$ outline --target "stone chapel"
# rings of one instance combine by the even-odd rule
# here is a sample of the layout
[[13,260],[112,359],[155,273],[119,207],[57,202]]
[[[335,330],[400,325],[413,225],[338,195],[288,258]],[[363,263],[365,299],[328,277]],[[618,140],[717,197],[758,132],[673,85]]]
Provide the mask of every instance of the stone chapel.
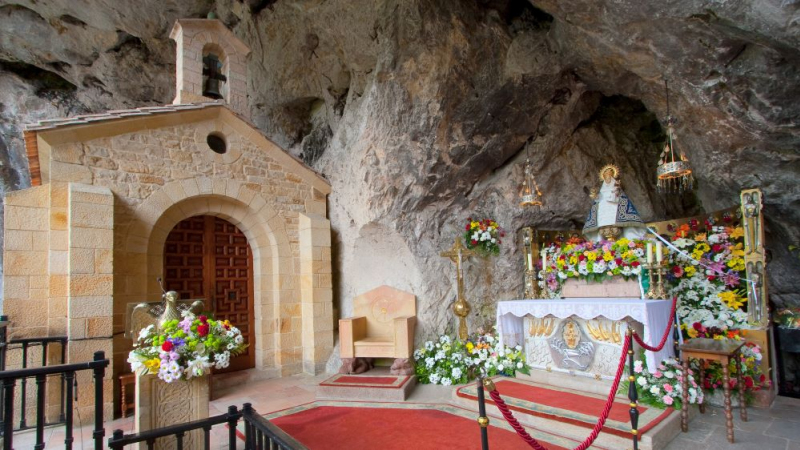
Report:
[[248,119],[246,58],[250,49],[216,19],[178,20],[169,36],[177,42],[177,93],[173,104],[43,121],[27,127],[24,135],[33,187],[7,194],[5,205],[4,314],[14,318],[10,332],[14,337],[66,335],[69,339],[68,361],[88,361],[98,349],[112,359],[112,370],[106,372],[105,413],[110,418],[115,395],[112,380],[130,370],[126,360],[132,340],[124,335],[128,305],[160,300],[163,289],[177,291],[183,299],[203,299],[208,310],[240,327],[250,347],[231,364],[234,369],[256,368],[265,378],[322,371],[333,347],[333,315],[331,269],[331,231],[326,209],[329,182],[267,138]]

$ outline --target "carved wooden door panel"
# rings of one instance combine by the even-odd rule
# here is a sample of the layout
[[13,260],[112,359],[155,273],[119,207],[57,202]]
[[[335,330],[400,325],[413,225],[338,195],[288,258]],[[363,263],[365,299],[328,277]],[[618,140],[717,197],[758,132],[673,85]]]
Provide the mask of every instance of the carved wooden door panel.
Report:
[[243,355],[231,359],[230,368],[214,372],[227,372],[254,367],[254,356],[253,265],[252,252],[245,236],[235,225],[214,216],[195,216],[182,221],[173,228],[166,241],[164,255],[164,289],[177,291],[183,299],[204,299],[207,310],[212,311],[215,319],[228,320],[241,331],[245,341],[250,344]]

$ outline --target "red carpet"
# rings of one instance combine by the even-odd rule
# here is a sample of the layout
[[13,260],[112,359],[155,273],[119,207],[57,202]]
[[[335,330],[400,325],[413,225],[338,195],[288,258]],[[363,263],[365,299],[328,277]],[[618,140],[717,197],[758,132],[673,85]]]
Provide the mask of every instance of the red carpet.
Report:
[[403,387],[411,377],[404,375],[394,376],[396,375],[380,375],[374,376],[338,374],[320,383],[320,386],[349,387],[382,388],[393,388],[398,389]]
[[[606,399],[598,396],[583,395],[563,390],[551,389],[510,379],[501,379],[494,381],[498,391],[511,409],[516,411],[541,417],[556,418],[560,421],[591,428],[595,425],[598,416],[605,407]],[[616,400],[602,431],[626,437],[630,435],[630,419],[628,401]],[[673,409],[662,410],[640,406],[639,431],[643,434],[671,414]],[[472,400],[478,400],[474,383],[458,389],[457,396]],[[487,403],[494,403],[487,394]]]
[[[383,450],[434,449],[480,449],[480,430],[474,418],[461,417],[441,410],[431,409],[372,408],[362,407],[317,406],[296,413],[270,419],[276,425],[311,449],[379,449]],[[489,442],[491,450],[504,449],[530,449],[514,432],[489,425]],[[552,440],[544,443],[552,450],[566,449],[554,444]],[[492,418],[492,425],[503,420]],[[565,443],[571,447],[575,445],[571,441]],[[555,441],[564,441],[558,437]]]

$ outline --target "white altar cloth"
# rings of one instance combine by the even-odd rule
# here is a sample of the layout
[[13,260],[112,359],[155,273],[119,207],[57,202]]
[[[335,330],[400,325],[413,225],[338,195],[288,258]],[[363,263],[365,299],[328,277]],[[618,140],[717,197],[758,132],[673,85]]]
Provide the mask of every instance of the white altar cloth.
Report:
[[[572,299],[538,300],[520,300],[500,301],[497,305],[497,331],[501,342],[508,346],[524,345],[524,316],[529,315],[533,317],[543,318],[551,315],[561,319],[573,316],[588,320],[602,316],[610,320],[618,321],[629,318],[644,325],[643,341],[649,345],[656,346],[662,337],[665,329],[672,326],[673,319],[670,315],[672,304],[671,300],[616,299],[611,298],[578,298]],[[653,373],[662,360],[674,357],[674,351],[672,331],[669,331],[667,341],[662,350],[655,353],[645,350],[647,369]]]

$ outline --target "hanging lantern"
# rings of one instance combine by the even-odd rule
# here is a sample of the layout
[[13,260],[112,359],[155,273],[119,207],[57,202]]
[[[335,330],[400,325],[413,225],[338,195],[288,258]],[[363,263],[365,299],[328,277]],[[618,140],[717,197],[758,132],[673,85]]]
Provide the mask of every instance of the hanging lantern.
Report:
[[542,206],[543,204],[541,193],[533,175],[532,167],[530,163],[529,154],[529,145],[526,145],[526,160],[524,169],[524,173],[519,196],[520,198],[520,207],[535,206]]
[[669,91],[667,82],[665,79],[665,85],[667,105],[667,139],[663,150],[661,154],[659,164],[657,170],[657,189],[659,193],[668,194],[679,193],[693,190],[694,180],[693,172],[689,164],[688,159],[682,149],[677,147],[674,126],[677,121],[670,115]]

